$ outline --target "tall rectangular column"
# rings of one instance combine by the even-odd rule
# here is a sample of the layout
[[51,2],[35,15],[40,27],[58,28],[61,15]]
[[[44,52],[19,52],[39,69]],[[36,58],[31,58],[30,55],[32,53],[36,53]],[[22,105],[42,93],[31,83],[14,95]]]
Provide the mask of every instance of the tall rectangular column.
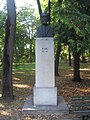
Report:
[[57,105],[57,88],[55,86],[55,79],[54,64],[54,39],[51,37],[46,37],[44,38],[37,38],[36,41],[36,76],[34,90],[34,105]]

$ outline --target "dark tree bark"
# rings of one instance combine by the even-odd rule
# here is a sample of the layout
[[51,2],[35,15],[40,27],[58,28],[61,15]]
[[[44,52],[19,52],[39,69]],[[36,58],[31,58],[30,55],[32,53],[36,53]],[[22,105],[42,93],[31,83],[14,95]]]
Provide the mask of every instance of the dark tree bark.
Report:
[[[40,0],[37,0],[38,7],[40,18],[41,20],[41,15],[42,11],[40,3]],[[50,15],[51,9],[50,4],[50,0],[48,0],[48,6],[49,18],[49,25],[50,23]]]
[[32,23],[32,28],[30,28],[32,29],[28,28],[29,32],[29,37],[30,45],[29,49],[30,47],[30,63],[32,63],[33,59],[32,47],[33,43],[33,25]]
[[38,8],[40,17],[41,19],[42,8],[41,10],[40,0],[37,0]]
[[82,63],[86,63],[87,62],[85,58],[85,50],[84,50],[81,56],[82,59],[81,60]]
[[48,5],[49,15],[49,25],[50,23],[51,17],[50,19],[51,7],[50,0],[48,1]]
[[32,34],[29,28],[28,27],[29,33],[29,38],[28,38],[30,42],[30,48],[29,46],[30,50],[30,63],[32,63]]
[[[55,57],[55,76],[59,76],[58,67],[59,69],[59,58],[61,50],[61,44],[60,39],[59,39],[57,47],[57,49]],[[58,2],[58,6],[60,7],[61,1],[61,0],[56,1]],[[60,9],[59,10],[59,16],[60,14]],[[59,22],[60,24],[60,19]],[[59,31],[58,33],[60,34]]]
[[81,60],[82,63],[86,63],[86,60],[84,55],[82,53],[82,62]]
[[71,55],[70,46],[68,46],[69,58],[69,66],[71,66]]
[[32,63],[32,43],[30,43],[30,63]]
[[79,71],[80,66],[79,53],[77,51],[77,44],[75,42],[73,54],[74,61],[73,62],[74,72],[74,76],[73,80],[76,82],[80,82],[81,81],[80,74],[80,69]]
[[4,47],[3,58],[3,64],[2,79],[2,97],[5,99],[13,99],[13,92],[12,77],[12,68],[13,54],[15,41],[15,37],[16,23],[16,13],[15,4],[14,0],[7,0],[7,15],[6,26],[5,41]]
[[59,76],[58,67],[59,69],[59,59],[61,48],[61,44],[59,40],[56,53],[55,60],[55,76]]

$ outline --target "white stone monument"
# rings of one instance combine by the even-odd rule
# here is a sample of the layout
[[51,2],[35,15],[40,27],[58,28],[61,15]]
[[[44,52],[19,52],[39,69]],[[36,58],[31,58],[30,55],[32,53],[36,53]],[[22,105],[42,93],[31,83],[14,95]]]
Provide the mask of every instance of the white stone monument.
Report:
[[36,56],[35,54],[36,58],[36,72],[35,85],[33,89],[34,89],[33,92],[34,96],[33,94],[33,99],[34,105],[57,105],[57,88],[55,86],[55,77],[54,73],[55,75],[54,68],[54,41],[53,37],[38,37],[36,40]]
[[[54,44],[53,31],[52,27],[48,24],[49,20],[47,19],[49,18],[47,13],[42,13],[40,14],[41,22],[42,23],[37,29],[36,47],[36,66],[36,72],[35,85],[33,89],[33,101],[32,98],[32,94],[31,96],[27,98],[22,111],[26,113],[26,115],[28,110],[28,114],[30,110],[30,114],[35,112],[36,114],[36,111],[40,112],[40,114],[46,114],[47,109],[48,110],[48,114],[53,114],[53,113],[58,111],[60,114],[60,111],[65,111],[65,115],[68,109],[66,104],[63,98],[64,97],[58,96],[58,104],[57,101],[57,88],[55,86],[54,63]],[[42,111],[44,112],[41,112]]]

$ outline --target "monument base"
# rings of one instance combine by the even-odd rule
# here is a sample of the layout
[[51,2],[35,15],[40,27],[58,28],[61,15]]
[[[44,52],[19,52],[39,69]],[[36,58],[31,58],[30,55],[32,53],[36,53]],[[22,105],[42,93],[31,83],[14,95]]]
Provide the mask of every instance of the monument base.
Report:
[[57,105],[36,105],[38,106],[33,105],[33,96],[31,95],[32,96],[28,96],[25,101],[24,105],[22,109],[22,112],[24,116],[31,115],[39,114],[37,115],[41,114],[39,115],[47,115],[58,114],[56,115],[64,114],[68,114],[69,113],[69,109],[67,104],[62,96],[58,96],[57,99]]
[[33,99],[34,105],[57,105],[57,88],[55,87],[34,87],[33,90],[34,91],[33,94],[34,92]]

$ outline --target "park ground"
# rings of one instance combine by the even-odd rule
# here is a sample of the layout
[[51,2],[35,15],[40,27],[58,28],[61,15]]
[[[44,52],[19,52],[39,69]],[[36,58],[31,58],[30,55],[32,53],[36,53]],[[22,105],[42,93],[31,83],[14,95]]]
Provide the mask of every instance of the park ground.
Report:
[[[14,100],[10,102],[5,101],[0,97],[0,120],[55,120],[55,118],[53,118],[53,116],[46,117],[48,116],[42,116],[40,119],[40,116],[35,116],[33,115],[28,117],[28,116],[24,118],[22,116],[22,112],[21,114],[22,109],[25,99],[33,93],[32,89],[34,85],[35,79],[35,65],[34,63],[32,64],[14,65],[13,70],[13,86]],[[56,77],[56,84],[58,91],[58,96],[63,96],[68,105],[70,105],[70,100],[71,96],[78,95],[82,95],[80,96],[86,95],[90,95],[90,62],[86,63],[80,63],[80,74],[82,81],[80,82],[73,82],[73,67],[68,66],[68,62],[64,61],[65,62],[61,62],[59,67],[59,76]],[[0,80],[0,94],[1,96],[1,79]],[[1,78],[1,74],[0,73],[0,78]],[[2,69],[0,70],[1,72],[2,70]]]

